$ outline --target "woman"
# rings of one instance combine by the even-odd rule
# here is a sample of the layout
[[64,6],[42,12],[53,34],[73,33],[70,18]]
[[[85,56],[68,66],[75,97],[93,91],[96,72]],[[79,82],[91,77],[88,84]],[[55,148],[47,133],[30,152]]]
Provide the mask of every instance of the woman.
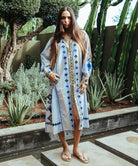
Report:
[[56,30],[54,34],[50,39],[45,48],[41,54],[41,74],[46,75],[50,80],[50,91],[46,101],[46,126],[45,131],[50,132],[54,134],[58,134],[60,139],[63,146],[63,151],[61,155],[61,158],[66,161],[71,161],[71,155],[69,151],[68,145],[65,138],[64,133],[65,130],[73,130],[74,134],[73,155],[77,157],[81,161],[88,164],[88,158],[83,154],[79,151],[78,146],[80,139],[81,132],[83,127],[87,128],[89,127],[89,123],[87,106],[87,102],[86,89],[91,72],[92,67],[91,60],[91,55],[90,44],[88,36],[84,30],[80,30],[77,25],[73,11],[70,7],[63,7],[59,12],[57,23]]

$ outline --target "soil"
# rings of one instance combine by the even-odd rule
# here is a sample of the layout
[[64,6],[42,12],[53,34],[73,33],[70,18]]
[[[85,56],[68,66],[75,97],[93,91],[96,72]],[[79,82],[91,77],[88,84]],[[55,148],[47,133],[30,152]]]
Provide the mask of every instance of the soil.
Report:
[[[103,106],[102,106],[95,112],[89,112],[89,114],[104,112],[110,111],[118,109],[126,108],[135,106],[137,106],[131,103],[130,102],[130,101],[126,99],[116,103],[112,103],[107,99],[109,98],[103,98],[104,102]],[[43,103],[38,103],[38,105],[33,108],[33,112],[37,112],[40,114],[36,116],[31,119],[27,124],[37,123],[44,122],[45,120],[45,107]],[[0,129],[5,128],[9,128],[10,126],[7,121],[9,118],[9,116],[5,115],[6,116],[2,115],[4,116],[0,116]],[[4,110],[8,112],[6,106],[4,105],[0,107],[0,111]]]

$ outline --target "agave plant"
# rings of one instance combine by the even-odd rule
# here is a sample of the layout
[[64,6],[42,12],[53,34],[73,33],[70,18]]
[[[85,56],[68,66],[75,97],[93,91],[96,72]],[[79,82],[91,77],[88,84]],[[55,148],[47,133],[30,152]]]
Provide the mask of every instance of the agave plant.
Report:
[[[5,101],[6,104],[8,109],[9,117],[10,115],[9,121],[8,121],[11,126],[17,126],[26,124],[36,113],[33,113],[32,110],[27,102],[28,98],[27,95],[25,95],[19,94],[18,96],[14,94],[15,95],[11,95],[8,99],[8,103]],[[25,119],[27,115],[28,118],[25,121]]]
[[88,95],[88,99],[90,107],[90,111],[94,112],[103,104],[102,100],[102,96],[104,92],[104,90],[101,85],[100,81],[99,77],[100,79],[100,74],[99,70],[94,70],[96,71],[93,71],[90,78],[90,82],[88,87],[87,88]]
[[125,96],[121,98],[122,93],[124,90],[124,76],[122,75],[120,75],[117,77],[116,73],[112,74],[110,73],[106,73],[105,71],[105,85],[101,79],[101,82],[105,92],[106,97],[108,97],[110,101],[115,102],[116,102],[125,98],[129,96],[130,94]]
[[94,85],[90,87],[90,94],[89,99],[90,111],[95,112],[96,112],[97,109],[103,104],[102,100],[102,96],[104,92],[105,91],[101,88],[99,88],[97,84],[94,84]]

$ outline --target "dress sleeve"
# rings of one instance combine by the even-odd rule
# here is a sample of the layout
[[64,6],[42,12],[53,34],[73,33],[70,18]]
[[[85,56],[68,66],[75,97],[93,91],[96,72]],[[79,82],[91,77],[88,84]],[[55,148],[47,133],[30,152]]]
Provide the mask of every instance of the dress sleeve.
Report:
[[89,38],[86,32],[85,33],[85,40],[86,52],[86,56],[84,60],[83,59],[82,74],[82,79],[81,83],[85,83],[87,85],[89,80],[90,74],[91,76],[92,66],[92,56],[90,42]]
[[41,69],[40,73],[44,76],[47,76],[48,77],[51,72],[52,74],[51,65],[51,56],[50,51],[52,38],[50,38],[50,39],[46,45],[44,49],[40,55],[41,59]]

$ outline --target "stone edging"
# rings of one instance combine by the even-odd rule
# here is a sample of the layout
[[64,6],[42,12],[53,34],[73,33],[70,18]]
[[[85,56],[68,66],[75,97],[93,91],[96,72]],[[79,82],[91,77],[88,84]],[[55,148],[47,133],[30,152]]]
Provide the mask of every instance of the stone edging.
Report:
[[[41,122],[43,123],[29,124],[24,126],[12,127],[13,128],[0,129],[0,158],[8,154],[20,152],[25,151],[29,151],[33,149],[40,149],[43,147],[48,147],[51,143],[53,146],[53,143],[59,141],[57,135],[49,134],[44,132],[45,126],[45,122]],[[89,136],[100,133],[110,131],[124,127],[136,125],[138,125],[138,106],[136,107],[125,108],[123,109],[110,111],[106,112],[91,114],[89,115],[90,127],[89,129],[84,129],[82,133],[82,137]],[[72,132],[67,132],[66,134],[66,138],[68,139],[72,139]]]

